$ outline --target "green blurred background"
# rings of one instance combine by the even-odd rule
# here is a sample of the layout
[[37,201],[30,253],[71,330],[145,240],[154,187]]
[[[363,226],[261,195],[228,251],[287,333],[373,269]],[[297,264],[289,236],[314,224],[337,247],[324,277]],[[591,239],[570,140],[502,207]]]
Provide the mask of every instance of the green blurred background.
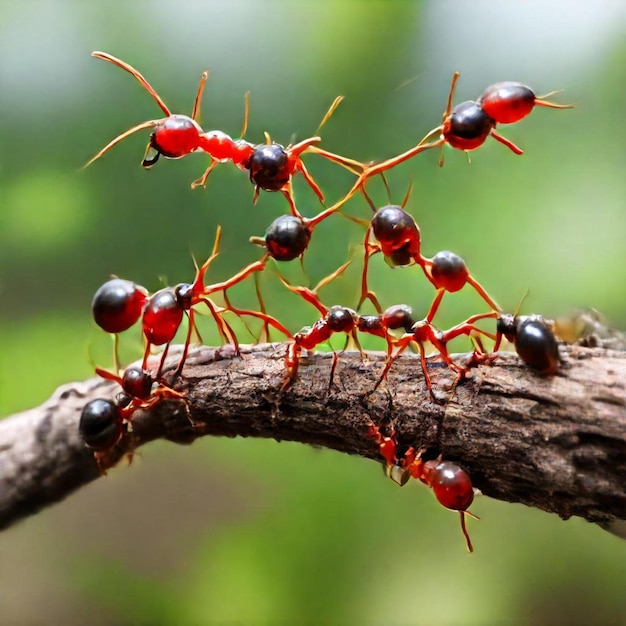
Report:
[[[263,193],[255,207],[247,176],[228,163],[213,171],[206,192],[188,188],[208,163],[201,155],[158,163],[148,174],[139,167],[148,132],[129,138],[86,171],[76,170],[120,131],[160,113],[151,97],[125,72],[88,56],[95,49],[111,52],[141,70],[173,111],[189,114],[202,69],[211,73],[204,100],[202,126],[239,136],[245,91],[251,91],[250,141],[261,142],[266,129],[279,143],[310,136],[336,94],[347,98],[322,132],[323,147],[364,161],[387,158],[412,146],[440,120],[453,70],[462,71],[455,102],[476,97],[489,83],[519,79],[542,93],[564,88],[556,100],[577,104],[572,111],[539,110],[502,133],[526,150],[519,158],[491,139],[467,161],[461,152],[449,150],[442,170],[433,151],[419,156],[389,174],[393,202],[400,203],[412,178],[414,189],[408,207],[421,224],[424,254],[450,248],[465,257],[472,271],[503,306],[511,311],[529,288],[523,311],[559,315],[577,306],[596,306],[615,327],[626,328],[625,200],[626,10],[620,0],[543,2],[271,1],[86,3],[75,0],[0,1],[0,416],[37,405],[62,383],[91,376],[93,360],[110,363],[110,343],[92,324],[88,307],[94,290],[112,273],[144,283],[150,290],[193,278],[190,250],[199,260],[209,255],[217,223],[224,228],[222,253],[209,277],[219,281],[260,256],[247,241],[287,209],[282,196]],[[208,438],[187,449],[165,444],[146,447],[132,464],[0,536],[0,624],[50,624],[497,624],[626,623],[626,543],[579,519],[566,522],[534,510],[479,498],[472,509],[484,519],[468,522],[477,552],[467,555],[456,517],[438,506],[426,488],[413,484],[399,491],[372,462],[294,444]],[[315,283],[355,253],[353,267],[322,294],[324,302],[356,305],[363,229],[337,215],[316,229],[305,263],[306,279],[297,263],[281,268],[294,281]],[[391,270],[377,257],[372,264],[372,285],[385,305],[407,300],[419,314],[429,305],[433,292],[417,269]],[[272,311],[294,331],[317,317],[267,271],[261,282]],[[331,203],[348,188],[352,177],[312,155],[305,159]],[[472,291],[445,297],[438,323],[446,327],[485,307]],[[295,186],[301,211],[312,217],[321,207],[299,179]],[[122,350],[126,361],[141,355],[139,334],[129,333]],[[376,180],[367,187],[379,206],[388,202],[385,188]],[[251,284],[233,292],[240,304],[254,305]],[[372,213],[360,197],[347,210],[360,218]],[[205,340],[218,340],[207,325]]]

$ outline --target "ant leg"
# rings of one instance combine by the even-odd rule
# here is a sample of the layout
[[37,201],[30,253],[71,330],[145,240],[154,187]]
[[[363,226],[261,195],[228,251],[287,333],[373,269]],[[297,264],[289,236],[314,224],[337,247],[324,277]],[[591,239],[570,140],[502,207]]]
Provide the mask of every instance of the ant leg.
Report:
[[491,308],[493,310],[498,312],[502,311],[501,307],[493,300],[479,282],[470,275],[469,275],[467,279],[467,283],[471,285],[483,299]]
[[206,182],[209,175],[219,162],[211,158],[211,163],[209,167],[204,172],[201,177],[192,182],[190,186],[192,190],[198,187],[206,187]]
[[250,101],[250,93],[249,91],[244,94],[244,115],[242,127],[240,135],[240,138],[243,139],[247,131],[248,121],[249,117]]
[[515,144],[501,135],[494,129],[492,129],[489,134],[496,140],[507,147],[513,152],[518,155],[522,155],[524,151]]
[[325,206],[325,201],[323,193],[313,178],[308,171],[306,167],[303,162],[299,159],[295,171],[300,171],[307,183],[311,188],[319,200],[322,205]]
[[[293,216],[299,219],[304,221],[304,219],[298,210],[295,204],[293,197],[293,192],[292,183],[290,179],[280,190],[289,203],[290,211]],[[252,203],[255,203],[258,196],[258,188],[255,188],[255,196]]]
[[442,300],[442,299],[446,292],[446,288],[439,288],[435,297],[430,307],[425,319],[430,324],[434,318]]
[[285,357],[286,375],[281,385],[280,391],[283,392],[287,390],[294,382],[297,376],[301,353],[301,346],[295,341],[289,345]]
[[282,275],[278,274],[280,280],[289,290],[301,296],[305,300],[319,310],[322,316],[326,316],[329,310],[320,300],[318,296],[318,291],[336,278],[345,271],[346,268],[350,265],[351,261],[348,261],[329,275],[324,278],[312,289],[300,286],[292,286]]
[[376,390],[384,380],[386,380],[387,375],[392,365],[406,349],[410,344],[413,340],[413,335],[405,335],[405,337],[399,339],[396,344],[398,348],[395,354],[390,356],[387,361],[379,379],[375,385],[373,390]]
[[155,380],[159,380],[161,375],[162,371],[164,365],[169,351],[170,343],[168,342],[162,354],[158,369],[156,374],[154,377]]
[[357,308],[357,312],[366,300],[370,300],[378,313],[382,314],[382,308],[374,292],[369,289],[367,281],[367,276],[369,265],[369,258],[373,255],[381,251],[379,245],[373,244],[369,241],[369,237],[371,226],[366,233],[364,244],[365,251],[363,269],[361,279],[361,296]]

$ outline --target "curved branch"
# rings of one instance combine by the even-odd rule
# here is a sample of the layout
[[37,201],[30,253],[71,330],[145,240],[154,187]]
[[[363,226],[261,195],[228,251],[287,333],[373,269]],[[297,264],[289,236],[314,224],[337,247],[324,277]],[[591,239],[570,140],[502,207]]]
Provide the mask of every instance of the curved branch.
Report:
[[[304,358],[296,384],[282,395],[278,390],[284,375],[284,343],[242,347],[238,358],[231,345],[216,349],[202,347],[191,351],[185,369],[175,388],[187,393],[187,402],[163,401],[148,412],[139,410],[133,417],[133,430],[102,462],[106,468],[137,447],[160,437],[185,445],[204,435],[264,437],[312,444],[380,460],[377,445],[367,436],[370,420],[377,424],[394,421],[401,446],[433,447],[469,470],[475,486],[491,497],[534,506],[566,518],[575,515],[606,525],[626,518],[626,352],[574,346],[561,347],[566,363],[556,377],[540,378],[521,363],[515,354],[502,354],[495,364],[474,369],[470,378],[451,390],[452,374],[431,360],[434,387],[445,401],[442,405],[432,402],[426,390],[418,358],[403,357],[394,364],[387,383],[372,394],[385,355],[371,352],[363,362],[358,354],[346,353],[340,357],[333,385],[328,386],[332,354],[320,354]],[[46,404],[0,421],[0,529],[63,498],[101,475],[99,467],[78,436],[77,424],[84,403],[96,397],[113,397],[120,388],[99,378],[60,387]]]

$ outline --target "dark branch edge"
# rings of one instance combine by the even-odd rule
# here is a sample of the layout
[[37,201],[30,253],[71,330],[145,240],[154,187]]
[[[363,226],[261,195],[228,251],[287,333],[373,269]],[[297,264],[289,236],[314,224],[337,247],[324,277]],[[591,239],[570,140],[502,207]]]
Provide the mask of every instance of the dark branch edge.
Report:
[[[387,384],[371,392],[381,372],[383,353],[367,353],[366,361],[351,352],[341,355],[332,385],[328,387],[332,354],[321,353],[304,358],[297,382],[285,393],[278,392],[284,375],[285,343],[242,347],[238,357],[231,346],[192,349],[183,374],[172,386],[187,394],[187,402],[163,401],[149,411],[138,411],[133,417],[133,431],[101,461],[108,468],[134,449],[158,438],[185,445],[204,435],[258,437],[297,441],[380,460],[376,444],[367,436],[370,420],[377,424],[394,423],[402,447],[414,446],[434,449],[468,469],[475,486],[490,497],[536,507],[563,517],[579,516],[607,527],[623,527],[626,519],[626,352],[574,346],[561,347],[564,364],[557,376],[544,378],[525,367],[514,354],[503,353],[495,364],[474,369],[469,379],[452,389],[452,373],[431,360],[433,382],[443,404],[434,403],[426,391],[418,359],[407,355],[394,364]],[[0,421],[0,529],[59,501],[101,475],[100,468],[79,437],[77,426],[83,404],[96,397],[114,397],[120,388],[100,378],[63,386],[43,405]],[[168,380],[177,361],[174,357],[163,375]]]

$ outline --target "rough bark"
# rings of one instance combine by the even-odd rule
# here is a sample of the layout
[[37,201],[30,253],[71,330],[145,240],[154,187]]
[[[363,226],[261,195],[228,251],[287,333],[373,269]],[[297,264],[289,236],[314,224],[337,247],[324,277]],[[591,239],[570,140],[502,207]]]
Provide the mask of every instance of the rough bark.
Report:
[[[378,448],[368,436],[368,425],[394,423],[402,447],[430,448],[463,465],[470,472],[474,485],[490,497],[537,507],[565,518],[575,515],[606,526],[626,519],[626,352],[573,346],[561,349],[566,362],[555,377],[540,377],[521,363],[515,354],[502,354],[494,365],[477,367],[466,381],[451,390],[452,374],[432,361],[432,379],[441,404],[432,401],[426,390],[418,359],[409,355],[394,363],[387,384],[372,392],[381,370],[384,354],[370,353],[364,362],[358,354],[342,354],[330,387],[331,354],[320,354],[304,358],[297,382],[285,393],[278,392],[284,375],[285,344],[244,347],[239,358],[229,345],[219,349],[203,347],[192,351],[183,374],[173,387],[186,393],[186,402],[162,401],[150,411],[138,411],[133,417],[133,430],[101,463],[108,468],[129,451],[160,437],[185,445],[204,435],[261,437],[297,441],[380,460]],[[77,423],[83,406],[90,398],[115,396],[119,388],[98,378],[61,387],[44,405],[0,421],[0,529],[38,511],[100,476],[99,466],[78,437]]]

